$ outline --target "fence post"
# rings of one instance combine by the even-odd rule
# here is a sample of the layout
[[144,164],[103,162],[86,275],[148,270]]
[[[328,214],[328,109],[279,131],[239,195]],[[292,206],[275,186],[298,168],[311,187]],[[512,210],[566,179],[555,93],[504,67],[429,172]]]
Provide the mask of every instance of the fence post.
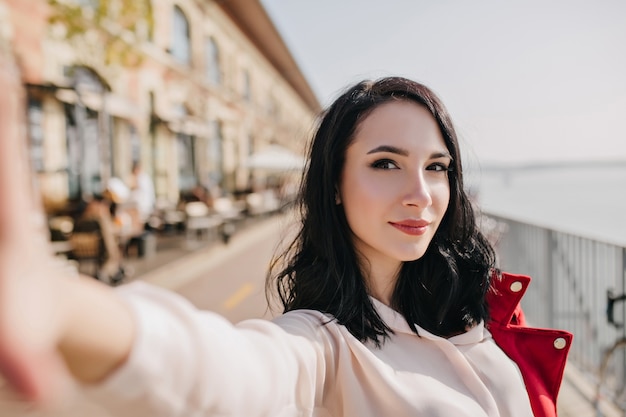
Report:
[[[626,293],[626,247],[622,247],[622,276],[620,292],[622,293]],[[621,308],[622,316],[621,323],[626,323],[626,307]],[[623,337],[626,337],[626,326],[624,326],[621,333]]]
[[555,286],[555,282],[557,278],[557,272],[554,267],[554,258],[556,255],[557,245],[553,230],[548,229],[547,232],[548,249],[546,259],[546,272],[548,277],[547,281],[548,305],[548,327],[554,328],[556,326],[555,319],[556,311]]

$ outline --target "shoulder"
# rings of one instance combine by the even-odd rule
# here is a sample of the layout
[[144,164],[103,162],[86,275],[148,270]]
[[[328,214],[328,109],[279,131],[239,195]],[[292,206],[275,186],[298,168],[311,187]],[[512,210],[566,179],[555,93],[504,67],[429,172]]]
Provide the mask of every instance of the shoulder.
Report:
[[314,333],[320,331],[321,328],[328,325],[337,326],[337,325],[332,316],[326,315],[318,311],[302,309],[290,311],[275,318],[272,321],[280,327],[291,333]]
[[271,320],[284,331],[292,335],[307,338],[307,339],[325,344],[335,344],[355,339],[346,327],[338,323],[333,316],[314,310],[293,310]]

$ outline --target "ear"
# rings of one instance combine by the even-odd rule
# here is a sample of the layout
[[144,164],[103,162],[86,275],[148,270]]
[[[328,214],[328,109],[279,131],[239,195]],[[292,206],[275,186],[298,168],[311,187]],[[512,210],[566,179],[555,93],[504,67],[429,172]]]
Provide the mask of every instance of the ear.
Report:
[[336,205],[340,205],[342,203],[341,200],[340,194],[338,189],[336,187],[335,190],[335,203]]

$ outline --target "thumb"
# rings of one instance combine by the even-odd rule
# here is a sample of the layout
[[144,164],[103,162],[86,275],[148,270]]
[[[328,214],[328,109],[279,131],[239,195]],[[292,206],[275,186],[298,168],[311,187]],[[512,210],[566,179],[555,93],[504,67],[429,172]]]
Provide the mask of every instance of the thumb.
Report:
[[68,405],[75,394],[76,386],[61,356],[55,352],[38,354],[34,352],[25,352],[13,358],[15,359],[8,364],[4,362],[2,372],[10,382],[19,399],[34,404],[39,408],[45,411],[52,411],[61,409]]

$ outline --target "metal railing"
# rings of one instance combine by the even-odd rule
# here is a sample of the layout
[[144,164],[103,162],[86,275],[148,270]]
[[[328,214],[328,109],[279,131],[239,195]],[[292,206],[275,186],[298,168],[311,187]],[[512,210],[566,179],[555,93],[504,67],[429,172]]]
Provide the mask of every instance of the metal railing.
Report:
[[[617,328],[608,323],[606,314],[608,289],[618,294],[626,292],[626,247],[496,216],[486,213],[489,218],[495,220],[502,231],[496,243],[499,267],[504,271],[529,275],[533,278],[522,304],[529,322],[536,326],[565,329],[575,334],[569,358],[574,365],[592,379],[597,376],[602,354],[614,341],[625,334],[625,327]],[[620,303],[615,306],[615,321],[626,324],[626,309]],[[613,375],[618,379],[624,381],[625,363],[616,370],[622,375]]]

